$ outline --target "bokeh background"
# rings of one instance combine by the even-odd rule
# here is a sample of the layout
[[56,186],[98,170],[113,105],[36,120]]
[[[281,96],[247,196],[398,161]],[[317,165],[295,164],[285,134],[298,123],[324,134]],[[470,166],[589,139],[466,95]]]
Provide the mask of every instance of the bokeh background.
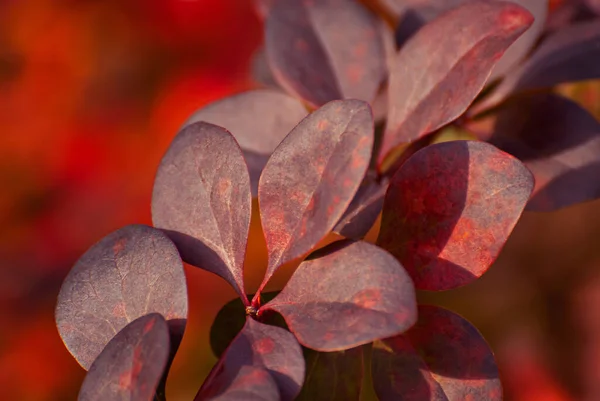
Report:
[[[99,238],[124,225],[134,223],[150,224],[150,200],[153,180],[160,159],[182,123],[195,110],[211,101],[258,86],[250,75],[251,56],[260,45],[262,28],[249,0],[0,0],[0,287],[0,400],[74,400],[85,373],[63,346],[54,323],[54,307],[61,282],[78,257]],[[525,213],[497,262],[483,278],[472,285],[443,294],[421,294],[422,301],[452,308],[471,320],[482,332],[496,353],[508,400],[529,401],[600,400],[600,202],[592,202],[548,214]],[[169,400],[191,400],[215,361],[208,344],[209,327],[219,308],[236,295],[221,278],[186,265],[190,300],[189,325],[166,387]],[[253,219],[247,265],[249,288],[256,288],[265,265],[265,249],[256,214]],[[558,88],[600,118],[600,82],[584,82]],[[289,268],[268,289],[277,289],[284,281]],[[552,1],[553,11],[562,1]]]

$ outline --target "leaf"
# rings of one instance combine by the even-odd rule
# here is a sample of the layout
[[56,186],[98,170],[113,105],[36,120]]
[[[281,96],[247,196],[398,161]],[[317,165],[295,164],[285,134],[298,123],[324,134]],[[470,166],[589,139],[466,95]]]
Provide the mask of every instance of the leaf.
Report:
[[169,322],[173,344],[177,345],[181,339],[187,316],[187,288],[181,259],[175,247],[166,235],[159,230],[143,225],[128,225],[110,234],[91,247],[77,262],[65,279],[59,293],[56,311],[56,320],[59,332],[67,348],[83,368],[87,370],[109,341],[128,324],[140,317],[155,312],[164,316]]
[[268,371],[276,383],[282,400],[293,400],[298,394],[304,380],[305,366],[301,348],[291,333],[281,328],[260,323],[248,317],[245,326],[229,346],[201,388],[196,399],[203,400],[207,397],[215,394],[217,387],[219,392],[228,391],[220,386],[214,387],[221,382],[220,376],[233,379],[240,367],[249,366],[262,368]]
[[525,209],[535,211],[551,211],[579,203],[600,198],[600,162],[600,123],[591,115],[576,103],[556,94],[536,94],[517,99],[501,109],[498,115],[490,143],[520,159],[534,174],[536,184],[533,196]]
[[[219,359],[229,345],[243,328],[246,322],[246,317],[245,306],[239,297],[230,301],[221,308],[214,319],[210,332],[210,343],[213,354]],[[285,328],[287,327],[282,317],[278,313],[273,313],[268,316],[262,315],[260,321],[263,323]],[[266,303],[275,297],[280,291],[260,293],[261,303]],[[255,294],[250,294],[247,299],[252,299]]]
[[600,0],[586,0],[584,1],[588,8],[598,15],[600,15]]
[[166,321],[160,314],[152,313],[138,318],[129,323],[112,338],[91,365],[80,390],[78,400],[83,401],[125,400],[130,401],[150,401],[154,399],[155,393],[167,366],[170,352],[169,329]]
[[268,268],[261,289],[279,266],[301,256],[312,249],[335,226],[353,198],[367,170],[373,144],[373,119],[369,105],[359,100],[331,101],[307,117],[288,135],[274,152],[264,169],[259,184],[258,194],[262,224],[269,255]]
[[299,266],[281,293],[259,310],[259,314],[266,310],[275,310],[283,316],[291,331],[302,345],[314,350],[327,352],[344,350],[404,332],[416,321],[416,302],[413,284],[401,265],[388,253],[371,244],[362,241],[354,242],[345,240],[334,243],[315,252]]
[[258,16],[262,19],[266,18],[274,4],[275,4],[281,1],[278,0],[252,0],[255,10]]
[[491,107],[499,103],[512,93],[553,86],[561,83],[600,78],[600,65],[597,61],[600,57],[600,25],[596,19],[588,22],[583,22],[567,26],[549,36],[523,65],[513,73],[508,75],[505,79],[489,98],[485,99],[473,112],[477,112]]
[[379,21],[360,4],[352,0],[318,0],[316,1],[278,1],[271,7],[265,22],[265,45],[268,60],[275,77],[282,87],[317,108],[332,100],[352,98],[372,102],[387,71],[384,46],[380,32]]
[[237,401],[241,400],[248,401],[280,401],[279,392],[275,381],[269,372],[265,369],[253,366],[241,366],[239,370],[223,371],[234,377],[230,377],[224,373],[216,377],[213,385],[211,389],[214,395],[210,396],[203,396],[199,395],[194,399],[198,401]]
[[[547,0],[508,0],[527,9],[535,18],[532,26],[512,44],[496,64],[489,77],[488,82],[500,77],[512,69],[517,63],[523,59],[533,46],[544,28],[549,6]],[[442,14],[471,0],[435,0],[424,3],[420,0],[392,0],[398,3],[404,3],[401,21],[396,31],[396,38],[397,46],[400,47],[424,25]]]
[[364,238],[373,226],[382,210],[384,197],[388,186],[388,182],[385,178],[380,182],[370,176],[366,176],[359,188],[354,198],[343,215],[334,228],[333,231],[347,238],[358,240]]
[[480,333],[465,319],[454,313],[438,307],[421,305],[418,310],[419,320],[406,334],[375,342],[373,346],[372,359],[372,371],[373,383],[379,400],[384,401],[409,400],[424,401],[473,400],[502,401],[502,389],[497,369],[492,352]]
[[256,196],[259,177],[270,155],[283,139],[307,114],[305,107],[297,100],[277,90],[261,89],[241,93],[210,104],[196,111],[186,122],[184,126],[203,121],[225,128],[233,135],[241,148],[248,167],[253,195]]
[[204,122],[197,122],[184,127],[174,139],[162,160],[156,176],[152,198],[152,219],[155,227],[163,229],[175,244],[185,262],[217,274],[229,282],[241,296],[245,297],[243,279],[243,266],[250,223],[252,201],[248,171],[240,148],[230,133],[223,128]]
[[501,2],[473,1],[456,8],[434,20],[418,31],[397,54],[390,76],[388,122],[380,156],[380,162],[396,146],[416,139],[439,128],[462,114],[481,90],[495,64],[505,51],[533,22],[533,17],[527,10],[513,3]]
[[266,57],[266,53],[264,47],[259,48],[253,53],[251,63],[251,75],[254,81],[261,86],[268,88],[275,89],[279,90],[280,88],[275,79],[271,71]]
[[304,350],[306,365],[306,379],[301,392],[295,401],[359,401],[362,387],[363,373],[363,346],[344,351],[332,352],[319,352],[308,349]]
[[533,178],[525,166],[515,158],[486,143],[474,141],[452,141],[431,145],[417,152],[408,159],[392,179],[385,198],[380,232],[377,244],[391,253],[402,263],[415,283],[417,289],[438,291],[450,289],[467,284],[479,277],[485,272],[496,258],[518,220],[533,189]]

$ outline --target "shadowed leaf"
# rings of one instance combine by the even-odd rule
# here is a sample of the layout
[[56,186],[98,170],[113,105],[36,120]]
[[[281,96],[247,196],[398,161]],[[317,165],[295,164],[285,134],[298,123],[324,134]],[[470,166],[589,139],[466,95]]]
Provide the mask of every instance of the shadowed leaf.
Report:
[[[535,19],[531,27],[512,44],[494,67],[488,80],[490,81],[503,75],[518,63],[529,51],[533,46],[544,28],[548,10],[548,0],[508,0],[527,9],[533,15]],[[434,0],[423,3],[423,0],[386,0],[398,3],[398,8],[402,8],[402,16],[396,31],[396,41],[399,48],[424,25],[442,14],[471,0]]]
[[598,15],[600,15],[600,0],[585,0],[585,4],[589,7],[588,8]]
[[308,113],[304,106],[297,100],[277,90],[262,89],[250,91],[229,97],[206,106],[195,112],[186,122],[184,127],[195,122],[204,121],[227,129],[235,138],[241,148],[248,166],[253,195],[256,196],[259,176],[270,155],[283,139]]
[[576,103],[556,94],[537,94],[526,97],[522,97],[506,105],[499,113],[490,143],[520,159],[534,174],[536,184],[533,196],[525,209],[536,211],[550,211],[600,197],[600,123],[591,115]]
[[406,334],[376,342],[373,346],[372,361],[372,376],[375,390],[380,401],[449,401],[453,400],[496,401],[502,400],[502,389],[497,368],[491,350],[479,332],[468,322],[460,316],[449,311],[435,306],[418,306],[419,321]]
[[222,386],[223,377],[232,379],[236,377],[238,371],[244,366],[249,366],[262,368],[269,372],[277,385],[282,401],[294,399],[298,394],[304,380],[305,366],[301,348],[292,334],[285,329],[260,323],[248,317],[242,330],[231,343],[201,388],[196,399],[203,400],[210,396],[214,396],[217,388],[219,392],[229,391]]
[[[246,322],[246,317],[245,306],[239,297],[230,301],[220,309],[212,324],[210,332],[210,344],[214,355],[219,358],[238,334],[243,328]],[[287,327],[282,317],[277,313],[272,313],[267,316],[263,315],[260,321],[263,323],[285,328]],[[262,305],[275,297],[280,291],[260,293]],[[252,299],[255,294],[250,294],[247,299]]]
[[486,143],[473,141],[453,141],[431,145],[417,152],[405,162],[392,179],[385,198],[380,232],[377,244],[395,255],[414,280],[417,289],[430,290],[446,290],[467,284],[482,275],[496,258],[520,216],[533,188],[533,178],[525,166],[515,158]]
[[400,264],[388,253],[371,244],[361,241],[355,242],[344,240],[332,244],[314,253],[299,266],[281,293],[263,307],[260,311],[272,309],[282,314],[291,331],[302,345],[315,350],[328,352],[348,349],[383,338],[401,333],[410,327],[416,319],[416,300],[412,282]]
[[314,106],[318,107],[332,100],[348,98],[372,101],[387,71],[384,46],[380,32],[377,18],[371,14],[360,4],[352,0],[319,0],[315,1],[280,1],[272,6],[265,23],[265,42],[267,58],[275,77],[282,87]]
[[280,401],[280,397],[276,382],[271,375],[266,369],[260,367],[248,366],[242,366],[237,370],[223,370],[220,374],[216,376],[208,391],[208,388],[205,394],[199,394],[194,400],[199,401]]
[[319,352],[304,348],[306,364],[306,379],[301,392],[295,401],[359,401],[362,386],[363,374],[363,346],[344,351],[332,352]]
[[533,22],[533,17],[527,10],[513,3],[501,2],[473,1],[456,8],[434,20],[419,30],[405,45],[396,56],[390,77],[388,122],[380,156],[381,162],[390,150],[403,143],[411,141],[433,131],[456,118],[464,112],[482,89],[493,67],[504,52]]
[[347,208],[355,194],[368,167],[373,143],[373,118],[368,104],[358,100],[331,101],[307,117],[287,136],[275,151],[265,167],[259,183],[259,201],[262,225],[269,254],[268,268],[261,289],[279,266],[308,252],[332,229]]
[[185,262],[217,274],[229,282],[241,296],[246,297],[243,288],[243,266],[250,223],[252,201],[248,171],[241,150],[231,134],[223,128],[204,122],[197,122],[182,129],[172,142],[159,167],[152,196],[152,219],[155,226],[164,230],[175,243]]
[[388,181],[384,178],[382,182],[378,182],[373,178],[367,175],[361,184],[354,198],[345,212],[334,228],[333,231],[347,238],[358,240],[364,238],[376,221],[382,209],[384,197],[388,186]]
[[267,61],[265,49],[262,47],[257,49],[254,53],[252,57],[251,66],[251,74],[255,82],[261,86],[268,88],[275,89],[279,90],[280,88],[273,75]]
[[174,245],[164,233],[151,227],[140,225],[130,225],[113,232],[91,247],[77,262],[65,279],[61,288],[56,309],[56,320],[59,332],[66,346],[83,368],[88,369],[107,343],[126,325],[139,317],[155,312],[162,314],[169,322],[174,348],[181,339],[187,316],[187,288],[181,259]]
[[169,330],[166,320],[159,314],[153,313],[141,317],[128,324],[111,339],[98,357],[92,364],[84,380],[78,396],[78,401],[103,401],[107,400],[116,401],[152,401],[160,381],[167,366],[170,352]]
[[497,104],[512,93],[534,89],[553,86],[561,83],[600,78],[600,25],[598,19],[571,25],[557,31],[547,38],[524,64],[512,74],[508,75],[505,79],[489,98],[485,99],[474,111],[479,111]]

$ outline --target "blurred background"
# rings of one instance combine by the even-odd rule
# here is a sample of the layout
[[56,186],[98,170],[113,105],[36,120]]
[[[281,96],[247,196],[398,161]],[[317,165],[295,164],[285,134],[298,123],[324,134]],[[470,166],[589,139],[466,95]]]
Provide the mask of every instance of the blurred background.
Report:
[[[54,324],[54,307],[61,282],[78,257],[99,238],[124,225],[134,223],[150,224],[150,200],[153,180],[160,159],[182,123],[197,108],[228,95],[256,87],[249,72],[252,54],[260,45],[262,28],[248,0],[0,0],[0,235],[0,400],[74,400],[85,373],[64,347]],[[600,202],[593,202],[549,214],[525,213],[497,262],[483,278],[472,285],[443,294],[421,294],[422,301],[446,306],[462,314],[478,327],[495,350],[508,400],[527,401],[600,400]],[[209,327],[219,308],[236,295],[221,278],[186,265],[190,299],[190,314],[186,333],[166,388],[170,400],[191,400],[215,361],[208,344]],[[255,289],[265,265],[265,249],[256,214],[253,221],[247,266],[250,288]],[[583,105],[600,119],[600,82],[587,82],[560,87],[560,91]],[[277,289],[285,278],[285,273],[268,289]],[[552,11],[562,2],[552,1]]]

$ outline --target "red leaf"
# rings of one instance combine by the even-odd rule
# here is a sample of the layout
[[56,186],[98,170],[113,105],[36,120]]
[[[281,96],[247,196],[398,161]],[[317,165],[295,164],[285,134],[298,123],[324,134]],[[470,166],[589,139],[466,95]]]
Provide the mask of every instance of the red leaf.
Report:
[[533,196],[526,209],[536,211],[551,211],[579,203],[596,199],[600,196],[600,158],[600,123],[591,115],[576,103],[556,94],[536,94],[508,103],[499,113],[490,143],[520,159],[534,174],[536,185]]
[[304,106],[297,100],[279,91],[262,89],[250,91],[229,97],[211,104],[198,110],[186,121],[185,126],[202,121],[226,128],[234,137],[241,148],[248,166],[253,195],[257,194],[258,179],[270,155],[284,138],[308,113]]
[[381,401],[395,400],[436,401],[459,400],[482,400],[491,401],[502,400],[502,389],[493,355],[487,344],[476,328],[463,318],[453,312],[434,306],[418,306],[419,321],[406,334],[376,342],[373,347],[372,360],[372,374],[375,391]]
[[[508,0],[527,9],[535,18],[531,27],[512,44],[498,62],[492,71],[488,81],[496,79],[512,69],[518,62],[524,58],[533,46],[543,30],[548,12],[548,0]],[[428,22],[442,14],[471,0],[431,0],[424,3],[420,0],[388,0],[396,8],[402,9],[402,17],[399,24],[396,37],[399,48],[419,29]]]
[[384,203],[381,228],[377,244],[395,255],[414,280],[416,288],[426,290],[445,290],[464,285],[481,276],[496,258],[520,216],[533,188],[533,178],[525,166],[515,158],[486,143],[473,141],[452,141],[429,146],[417,152],[409,158],[392,179]]
[[215,395],[209,396],[198,395],[195,399],[197,401],[277,401],[281,400],[276,382],[269,372],[265,369],[259,367],[246,365],[239,368],[239,370],[232,370],[215,377],[214,382],[211,387],[211,391]]
[[198,122],[185,127],[176,136],[162,160],[155,180],[152,198],[152,219],[155,226],[164,230],[175,243],[185,262],[212,272],[222,277],[232,285],[244,300],[243,266],[250,223],[252,201],[248,171],[240,148],[230,133],[223,128],[204,122]]
[[348,98],[372,101],[386,73],[385,51],[377,18],[366,10],[363,6],[352,0],[319,0],[315,1],[278,1],[270,8],[265,24],[265,42],[267,57],[275,77],[282,87],[314,106],[318,107],[332,100]]
[[512,74],[508,75],[491,96],[478,105],[474,112],[478,112],[499,103],[512,93],[553,86],[561,83],[600,78],[600,24],[597,19],[568,26],[557,31],[547,38],[524,64]]
[[[229,346],[205,382],[197,395],[196,400],[204,400],[219,394],[227,394],[231,390],[240,391],[239,386],[228,387],[242,367],[246,366],[262,368],[269,372],[277,385],[282,401],[294,399],[299,393],[304,380],[305,366],[301,348],[292,334],[281,328],[260,323],[248,317],[245,326]],[[257,385],[264,386],[264,382],[256,382],[248,381],[248,388]]]
[[302,345],[315,350],[328,352],[348,349],[383,338],[401,333],[408,329],[416,320],[416,302],[413,284],[403,268],[392,256],[375,246],[365,242],[339,241],[314,253],[299,266],[286,286],[274,299],[262,307],[258,314],[263,310],[274,310],[281,313],[290,329]]
[[307,117],[287,136],[275,151],[265,167],[259,183],[259,201],[262,225],[269,253],[268,268],[261,289],[279,266],[308,252],[333,228],[348,206],[356,192],[366,172],[370,159],[373,141],[373,119],[369,105],[359,100],[332,101]]
[[361,184],[354,198],[343,215],[334,228],[333,231],[347,238],[358,240],[365,237],[376,221],[382,209],[385,194],[388,186],[388,181],[384,178],[380,183],[371,177],[367,176]]
[[56,319],[59,332],[66,346],[83,368],[88,369],[107,343],[126,325],[139,317],[155,312],[163,315],[169,321],[174,341],[180,341],[183,334],[183,325],[187,316],[187,288],[181,259],[173,243],[159,230],[144,225],[130,225],[113,232],[91,247],[77,262],[65,279],[59,293],[56,311]]
[[78,401],[100,401],[109,400],[146,401],[153,400],[158,386],[168,363],[170,350],[169,332],[167,322],[160,314],[153,313],[140,317],[128,324],[111,339],[92,364],[84,380],[78,396]]
[[[411,141],[433,131],[456,118],[463,113],[481,90],[494,66],[504,52],[533,22],[533,16],[524,8],[508,2],[472,1],[444,14],[419,30],[406,44],[396,56],[390,77],[388,122],[380,156],[380,163],[388,152],[398,145]],[[456,25],[462,29],[456,30]]]

